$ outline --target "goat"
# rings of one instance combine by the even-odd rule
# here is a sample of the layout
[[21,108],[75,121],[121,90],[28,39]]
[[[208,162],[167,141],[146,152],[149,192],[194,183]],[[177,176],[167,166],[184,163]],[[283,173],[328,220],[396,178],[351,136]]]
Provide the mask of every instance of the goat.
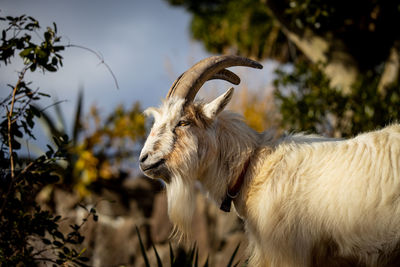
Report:
[[221,205],[222,210],[229,211],[232,201],[239,217],[243,219],[249,242],[250,253],[249,266],[400,266],[400,178],[399,174],[400,160],[400,125],[391,125],[381,130],[362,134],[346,141],[309,135],[295,134],[278,137],[271,131],[259,133],[251,129],[238,114],[224,110],[233,95],[233,87],[209,103],[193,101],[202,84],[211,79],[222,79],[237,85],[241,79],[225,68],[233,66],[244,66],[262,69],[260,64],[252,60],[236,56],[216,56],[201,61],[184,73],[174,82],[160,108],[148,108],[145,113],[154,117],[154,124],[141,152],[140,167],[147,177],[164,179],[166,185],[169,217],[180,232],[189,233],[191,220],[195,206],[195,183],[200,182],[211,198]]

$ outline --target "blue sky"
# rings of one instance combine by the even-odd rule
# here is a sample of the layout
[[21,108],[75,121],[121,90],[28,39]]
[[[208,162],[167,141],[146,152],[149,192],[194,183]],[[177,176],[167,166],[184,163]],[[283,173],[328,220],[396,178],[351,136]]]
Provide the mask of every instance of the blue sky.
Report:
[[[120,89],[116,89],[112,76],[93,54],[77,48],[69,48],[63,53],[65,66],[56,73],[30,74],[26,78],[33,81],[33,88],[38,87],[60,100],[66,100],[60,106],[65,113],[67,121],[71,121],[68,116],[72,116],[79,87],[84,87],[85,103],[85,110],[95,103],[105,115],[119,104],[130,105],[136,101],[140,101],[143,107],[158,106],[176,77],[196,62],[210,55],[203,48],[202,44],[191,39],[189,30],[190,24],[190,15],[183,9],[170,6],[164,0],[130,0],[106,1],[70,0],[66,1],[56,0],[1,0],[1,16],[26,14],[35,17],[43,28],[55,22],[65,44],[69,43],[84,46],[99,52],[115,74],[118,80]],[[270,83],[273,64],[265,62],[263,71],[235,68],[244,83],[254,83],[256,87]],[[4,97],[8,90],[6,84],[15,83],[17,76],[16,72],[22,67],[15,65],[8,66],[0,65],[0,97]],[[222,82],[210,82],[209,88],[220,88],[219,93],[228,88],[229,84]],[[55,98],[41,104],[45,106],[54,102]]]
[[[128,104],[137,100],[141,101],[145,106],[157,104],[175,78],[171,76],[176,74],[189,65],[189,61],[206,56],[200,45],[190,40],[189,34],[189,25],[190,17],[183,9],[173,8],[163,1],[159,0],[135,1],[51,1],[37,0],[33,1],[19,0],[2,0],[2,15],[14,15],[27,14],[38,19],[42,27],[51,25],[53,21],[57,23],[58,29],[64,42],[85,46],[101,53],[107,63],[111,67],[119,82],[120,90],[116,89],[112,77],[93,54],[77,48],[69,48],[63,53],[64,59],[64,66],[59,72],[28,76],[36,85],[60,99],[70,101],[63,104],[63,108],[67,111],[72,111],[79,86],[84,86],[86,107],[95,103],[106,111],[110,110],[118,103]],[[18,67],[3,67],[0,76],[2,91],[6,83],[12,83]],[[170,66],[169,71],[166,66]]]

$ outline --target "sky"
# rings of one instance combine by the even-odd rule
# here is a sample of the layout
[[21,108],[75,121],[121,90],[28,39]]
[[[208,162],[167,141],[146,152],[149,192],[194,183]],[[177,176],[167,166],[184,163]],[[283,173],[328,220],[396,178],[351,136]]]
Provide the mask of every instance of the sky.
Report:
[[[61,107],[68,122],[72,120],[79,88],[84,88],[84,110],[88,111],[91,105],[96,105],[103,114],[110,113],[119,103],[129,107],[138,100],[143,108],[158,106],[176,77],[198,61],[212,55],[205,51],[201,43],[190,39],[190,23],[191,15],[182,8],[173,7],[163,0],[120,0],[114,1],[100,0],[94,1],[78,0],[0,0],[1,16],[17,16],[26,14],[37,19],[43,29],[55,22],[64,44],[73,44],[86,47],[99,52],[117,78],[119,89],[117,89],[112,76],[96,56],[85,50],[71,47],[62,53],[64,66],[57,73],[28,73],[25,79],[33,81],[32,88],[40,87],[41,91],[48,93],[53,97],[42,102],[42,106],[51,105],[54,101],[62,100]],[[261,84],[269,84],[273,77],[272,72],[275,65],[273,62],[262,62],[265,68],[261,71],[235,67],[234,71],[242,77],[242,81],[248,84],[255,83],[257,88]],[[17,71],[21,69],[21,65],[2,65],[0,73],[0,99],[9,93],[6,84],[15,83],[17,76]],[[209,88],[218,88],[219,94],[231,86],[225,82],[210,82]]]

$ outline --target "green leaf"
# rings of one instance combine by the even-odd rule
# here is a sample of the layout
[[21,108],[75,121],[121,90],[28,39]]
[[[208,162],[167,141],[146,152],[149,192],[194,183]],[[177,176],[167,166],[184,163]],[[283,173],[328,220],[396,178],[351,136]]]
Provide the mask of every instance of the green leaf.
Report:
[[240,246],[240,242],[235,249],[233,253],[227,266],[227,267],[231,267],[233,263],[235,257],[237,253]]
[[44,37],[47,42],[49,42],[51,40],[52,34],[48,31],[47,30],[44,34]]
[[[53,50],[56,52],[64,50],[66,48],[63,46],[53,46]],[[58,54],[55,55],[58,57]]]
[[205,263],[203,266],[204,267],[208,267],[209,263],[209,258],[208,255]]
[[43,59],[48,58],[49,54],[49,53],[41,48],[42,47],[37,46],[36,45],[35,50],[34,52],[39,59]]
[[196,242],[193,246],[193,247],[190,252],[190,261],[193,262],[194,260],[197,249],[197,245]]
[[61,242],[57,241],[53,241],[53,244],[58,247],[62,247],[63,245]]
[[76,231],[80,229],[80,226],[76,224],[72,225],[73,224],[69,225],[74,231]]
[[49,151],[47,152],[49,152],[49,156],[47,157],[49,157],[53,156],[51,155],[55,153],[54,152],[53,148],[49,145],[48,144],[46,145]]
[[53,22],[54,32],[57,33],[57,26],[55,22]]
[[32,63],[30,67],[30,71],[33,72],[35,71],[37,67],[37,63]]
[[153,249],[156,256],[157,261],[157,265],[158,267],[162,267],[162,265],[163,267],[162,262],[158,253],[153,243],[152,245]]
[[50,97],[50,95],[45,93],[39,92],[38,91],[38,95],[46,97]]
[[12,132],[14,135],[20,138],[24,137],[23,136],[22,132],[17,128],[14,128]]
[[65,247],[63,247],[63,250],[65,254],[69,254],[70,252],[69,248]]
[[87,257],[78,257],[79,260],[84,262],[88,262],[90,259]]
[[54,235],[55,236],[63,240],[64,240],[64,236],[60,231],[56,231],[53,233]]
[[194,267],[198,267],[198,249],[196,249],[195,257],[194,262]]
[[56,66],[58,63],[58,58],[54,56],[52,59],[52,60],[51,64]]
[[51,241],[45,238],[43,238],[42,241],[44,244],[49,245],[51,244]]
[[139,242],[142,254],[144,261],[146,267],[151,267],[149,263],[149,261],[143,244],[140,233],[138,227],[136,227],[136,231],[139,239]]
[[12,140],[12,145],[13,149],[18,150],[21,148],[21,144],[17,141],[16,140]]
[[56,72],[57,70],[58,69],[53,66],[48,64],[47,64],[43,67],[45,67],[45,69],[51,72]]
[[65,261],[66,260],[58,259],[56,261],[57,264],[62,265]]
[[72,137],[72,143],[75,144],[77,143],[78,135],[81,132],[82,128],[82,122],[81,115],[83,107],[83,99],[84,101],[83,94],[83,90],[80,88],[79,90],[77,102],[77,106],[74,118],[73,132]]
[[20,52],[19,54],[21,57],[25,57],[31,53],[34,49],[35,48],[29,47],[31,48],[27,48]]
[[175,260],[173,251],[171,243],[169,241],[169,246],[170,260],[170,265],[173,266]]

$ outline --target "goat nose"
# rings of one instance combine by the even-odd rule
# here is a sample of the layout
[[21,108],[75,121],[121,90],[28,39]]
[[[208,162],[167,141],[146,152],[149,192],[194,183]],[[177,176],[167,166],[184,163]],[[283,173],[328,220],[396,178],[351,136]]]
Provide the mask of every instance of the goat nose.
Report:
[[140,163],[144,163],[148,157],[148,154],[144,154],[146,155],[141,156],[139,160],[140,160]]

